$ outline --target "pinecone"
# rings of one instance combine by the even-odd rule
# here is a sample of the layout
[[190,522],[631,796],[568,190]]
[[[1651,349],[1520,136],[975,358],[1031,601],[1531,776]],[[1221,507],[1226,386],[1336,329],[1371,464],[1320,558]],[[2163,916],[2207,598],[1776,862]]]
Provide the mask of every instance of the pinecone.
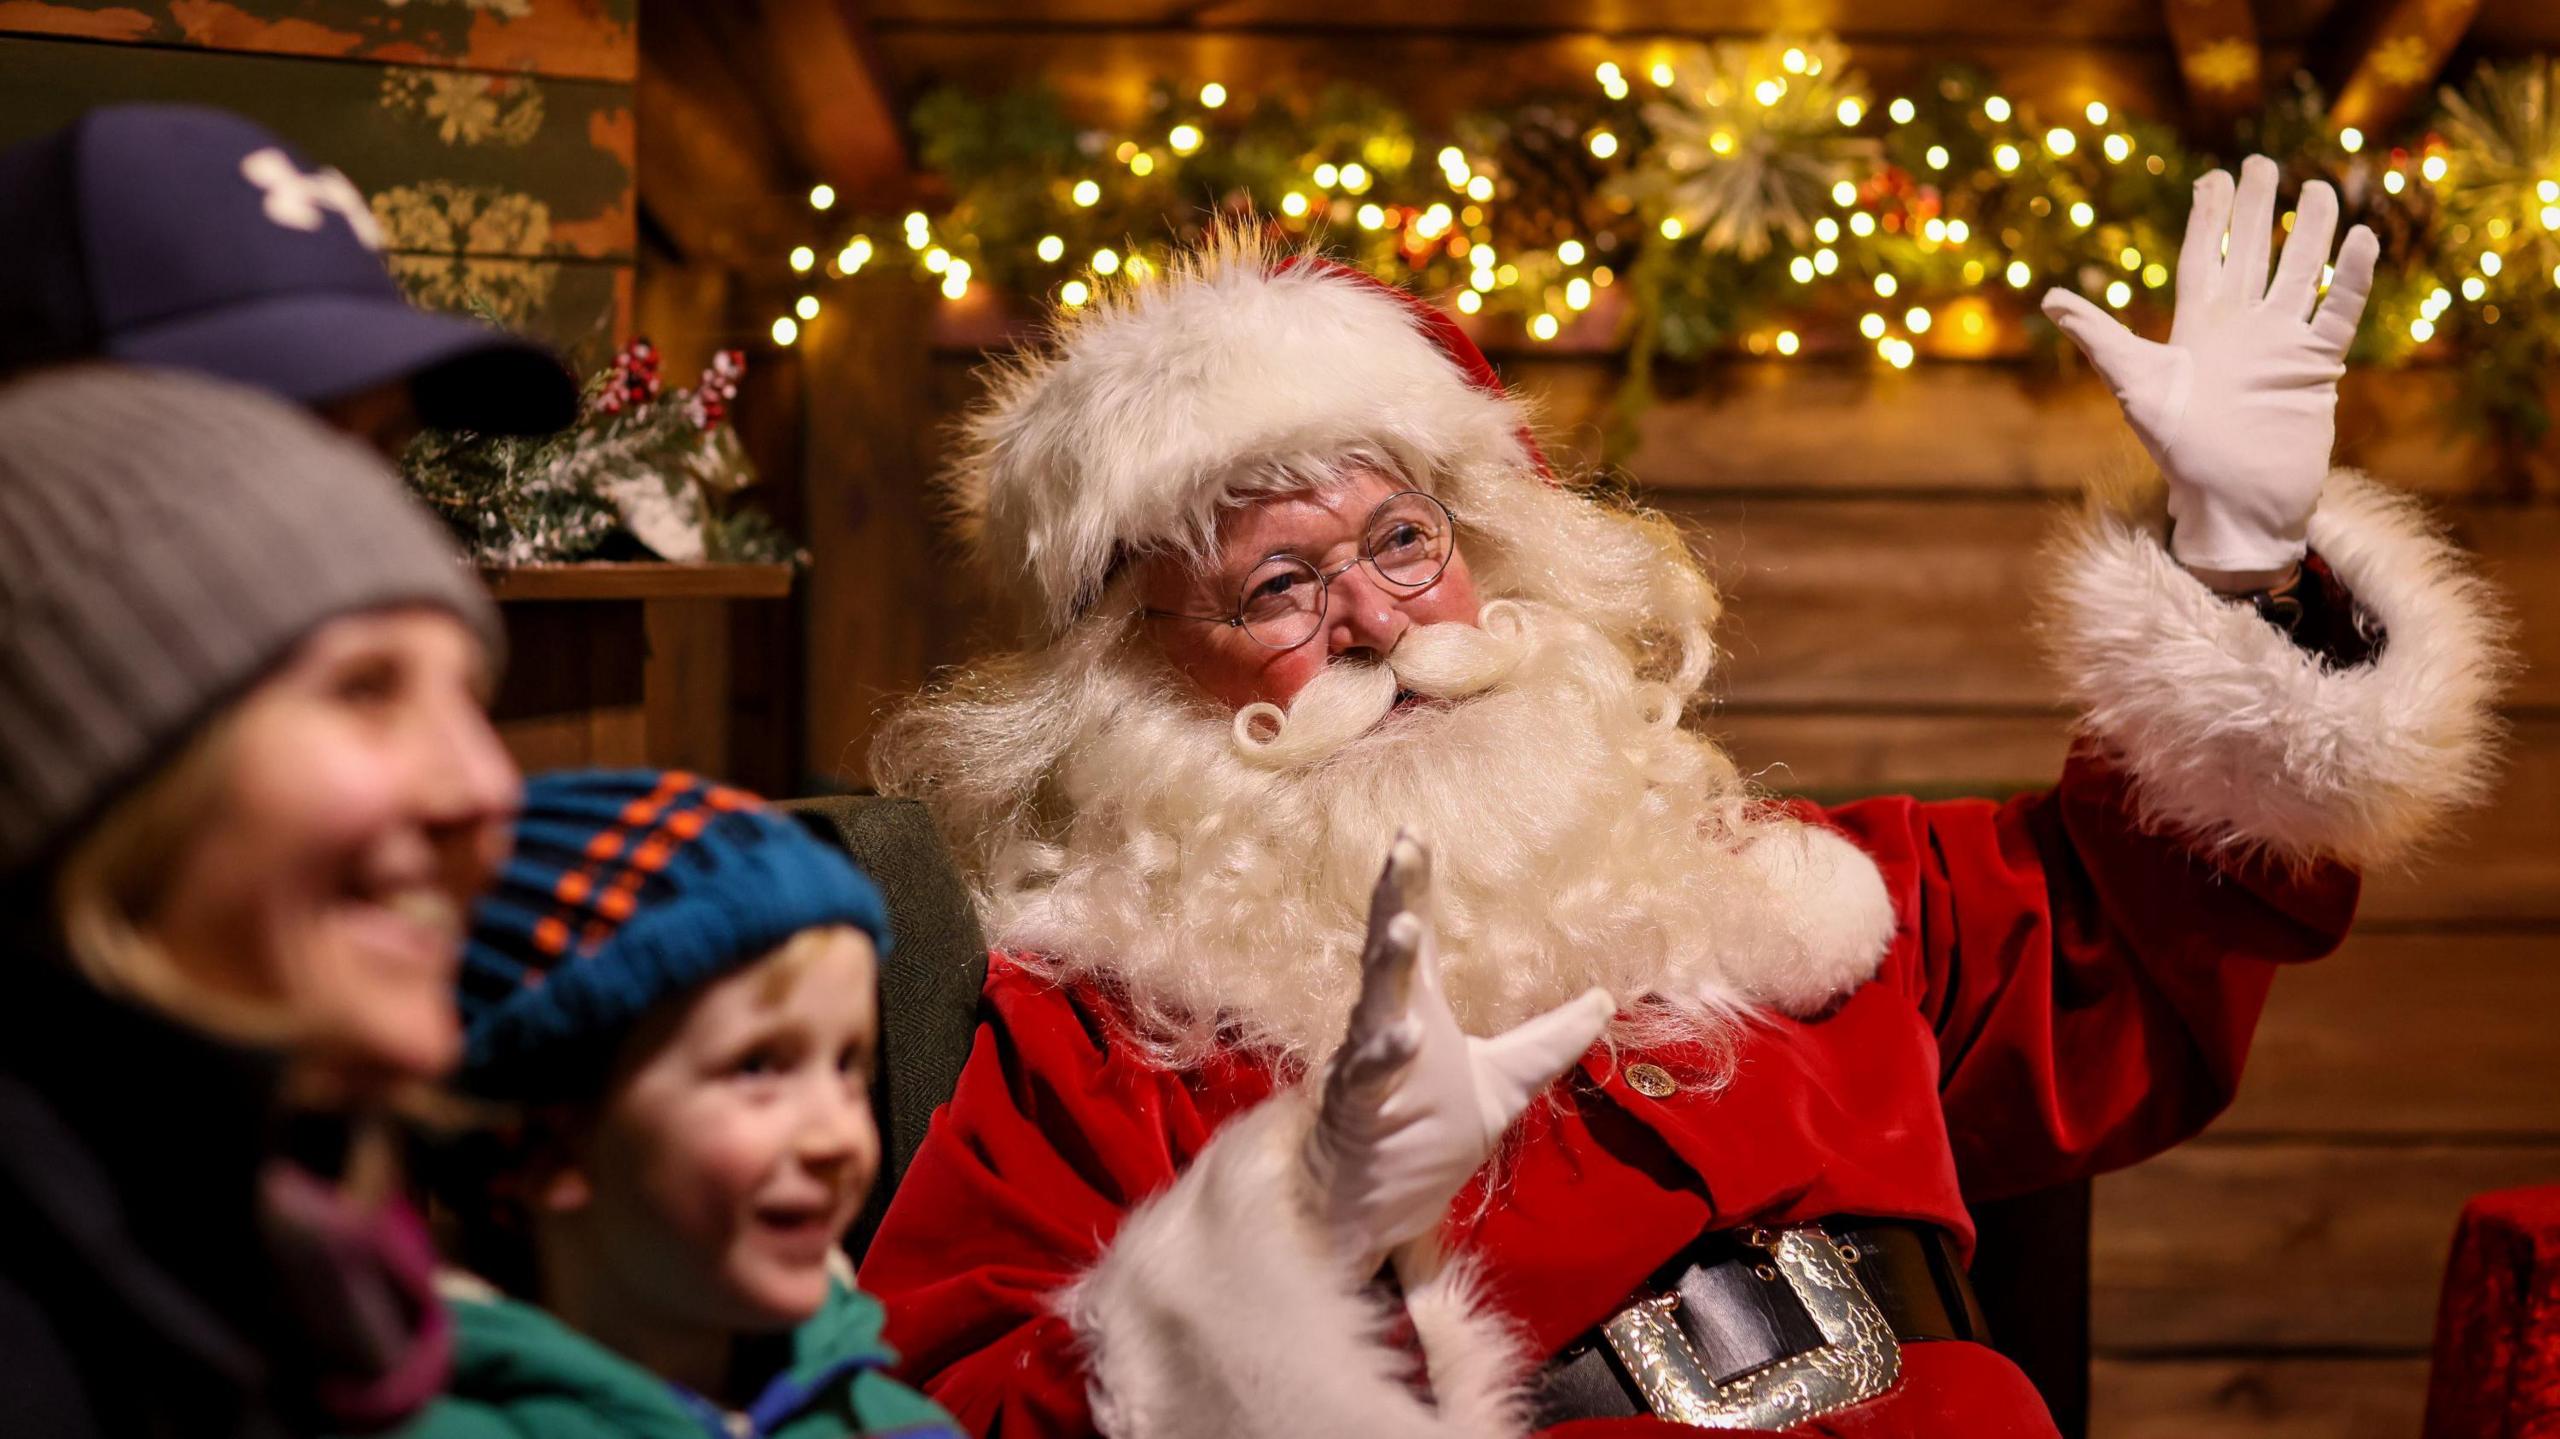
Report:
[[1619,156],[1604,161],[1591,154],[1587,137],[1594,121],[1553,104],[1535,101],[1522,107],[1490,140],[1489,155],[1500,177],[1501,188],[1490,214],[1496,247],[1505,254],[1550,250],[1568,238],[1588,241],[1596,234],[1625,223],[1630,208],[1602,194],[1602,185],[1620,170],[1628,139],[1622,135]]

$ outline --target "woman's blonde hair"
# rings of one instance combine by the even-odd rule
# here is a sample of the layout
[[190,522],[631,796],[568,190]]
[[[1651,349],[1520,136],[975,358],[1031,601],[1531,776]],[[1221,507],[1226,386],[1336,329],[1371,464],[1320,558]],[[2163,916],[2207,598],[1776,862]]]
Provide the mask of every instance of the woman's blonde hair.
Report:
[[186,844],[209,826],[224,800],[235,748],[230,717],[219,714],[199,730],[176,755],[107,808],[70,849],[53,878],[52,905],[60,946],[75,969],[97,988],[224,1039],[267,1046],[289,1042],[297,1028],[281,1005],[223,991],[185,972],[165,946],[144,931]]

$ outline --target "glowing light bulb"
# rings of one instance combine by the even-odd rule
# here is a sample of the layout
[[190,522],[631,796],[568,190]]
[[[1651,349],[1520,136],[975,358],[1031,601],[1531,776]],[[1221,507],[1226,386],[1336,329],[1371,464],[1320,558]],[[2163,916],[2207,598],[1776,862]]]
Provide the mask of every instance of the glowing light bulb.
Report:
[[1907,98],[1896,98],[1888,108],[1889,117],[1897,124],[1909,124],[1916,116],[1916,107],[1912,101]]
[[2011,118],[2012,108],[2009,102],[2002,96],[1994,95],[1986,99],[1983,106],[1985,115],[1994,122],[2005,122]]
[[1578,276],[1570,280],[1565,288],[1565,299],[1568,307],[1576,311],[1580,311],[1587,308],[1593,298],[1593,288],[1587,279]]
[[1933,243],[1941,243],[1945,241],[1947,228],[1944,219],[1932,217],[1922,226],[1922,233],[1927,240]]
[[1091,296],[1090,287],[1081,279],[1070,279],[1060,289],[1060,300],[1070,308],[1080,307],[1087,303]]
[[1844,208],[1854,204],[1857,197],[1857,189],[1853,183],[1845,179],[1835,182],[1831,192],[1832,199],[1836,205]]
[[1213,81],[1204,85],[1199,93],[1199,101],[1205,108],[1214,109],[1222,107],[1229,97],[1227,89],[1221,84]]
[[1797,333],[1792,330],[1781,330],[1775,338],[1775,347],[1782,356],[1794,356],[1801,346]]
[[1579,240],[1567,238],[1556,247],[1556,256],[1559,262],[1568,266],[1579,265],[1587,254],[1584,246]]
[[2144,267],[2141,278],[2146,287],[2155,289],[2163,287],[2168,281],[2169,273],[2165,265],[2154,261]]
[[870,256],[867,246],[860,249],[853,245],[848,245],[839,251],[835,261],[837,269],[847,275],[857,273]]
[[1534,339],[1541,342],[1554,340],[1559,331],[1559,323],[1553,314],[1541,313],[1532,319],[1529,326],[1529,332]]
[[1283,213],[1291,217],[1302,217],[1308,213],[1308,201],[1304,195],[1294,190],[1284,195],[1280,203]]
[[2131,285],[2119,280],[2110,283],[2105,292],[2106,303],[2112,308],[2122,308],[2129,302],[2132,295]]
[[1370,186],[1372,178],[1368,170],[1357,162],[1345,163],[1340,169],[1339,176],[1342,187],[1354,194],[1364,193]]
[[1619,145],[1616,135],[1604,129],[1593,132],[1587,140],[1588,149],[1596,158],[1605,159],[1612,157],[1618,151]]
[[1623,78],[1621,67],[1612,61],[1602,61],[1595,69],[1595,78],[1604,85]]
[[1950,243],[1961,245],[1969,241],[1970,231],[1969,224],[1960,218],[1947,222],[1947,237]]
[[1933,170],[1944,170],[1951,161],[1951,154],[1944,145],[1931,145],[1925,153],[1924,158],[1927,165]]
[[2462,283],[2461,292],[2466,301],[2478,302],[2485,294],[2487,284],[2478,276],[2467,277]]
[[1818,274],[1826,276],[1833,274],[1838,268],[1838,255],[1831,249],[1826,247],[1817,251],[1813,257],[1814,268]]
[[1142,178],[1151,174],[1156,165],[1152,154],[1145,152],[1139,152],[1130,159],[1129,165],[1133,174]]
[[2094,126],[2102,126],[2108,121],[2110,111],[2103,102],[2092,101],[2085,108],[2084,113],[2089,123]]
[[2436,329],[2431,321],[2422,317],[2413,320],[2408,328],[2413,341],[2423,344],[2432,339]]
[[1785,93],[1786,87],[1783,81],[1772,79],[1760,81],[1754,88],[1754,98],[1762,107],[1772,107]]
[[837,200],[836,192],[832,186],[822,183],[812,187],[808,196],[809,203],[814,210],[825,211],[831,209]]
[[2075,151],[2077,142],[2074,133],[2065,128],[2057,126],[2048,130],[2044,138],[2044,142],[2048,150],[2056,156],[2068,156]]
[[1197,150],[1203,142],[1203,132],[1195,125],[1185,123],[1174,126],[1168,135],[1168,144],[1178,154],[1187,155]]
[[1456,302],[1459,309],[1465,314],[1474,314],[1481,310],[1482,302],[1481,294],[1476,289],[1467,289],[1459,292]]
[[1881,298],[1890,298],[1898,291],[1898,283],[1894,276],[1888,273],[1880,273],[1874,277],[1873,286],[1875,293]]
[[799,325],[789,315],[775,319],[771,328],[771,336],[777,345],[787,347],[795,342],[799,334]]
[[1383,227],[1386,219],[1384,209],[1373,203],[1365,203],[1359,207],[1356,216],[1357,223],[1365,230],[1375,231]]
[[1873,215],[1864,211],[1852,212],[1849,222],[1849,228],[1854,236],[1865,237],[1873,234],[1876,229],[1876,221]]
[[1036,252],[1042,262],[1055,263],[1064,255],[1064,240],[1059,236],[1052,234],[1041,238],[1037,245]]
[[1097,274],[1108,276],[1114,273],[1120,268],[1121,258],[1113,249],[1105,248],[1096,251],[1091,260],[1091,267]]
[[2016,146],[2004,142],[1996,147],[1993,153],[1994,165],[2003,173],[2015,172],[2021,161],[2021,155]]
[[1915,334],[1926,333],[1931,327],[1933,320],[1931,312],[1924,307],[1915,306],[1908,310],[1904,317],[1905,327]]
[[1489,201],[1494,197],[1495,187],[1493,180],[1488,176],[1478,175],[1471,178],[1466,187],[1466,194],[1472,199],[1481,202]]
[[1340,181],[1340,169],[1333,164],[1328,162],[1317,165],[1311,173],[1312,182],[1319,188],[1328,189],[1334,188]]
[[1789,74],[1806,74],[1807,58],[1805,53],[1800,47],[1789,47],[1781,57],[1781,65]]
[[1818,218],[1813,227],[1813,232],[1817,240],[1825,244],[1835,243],[1839,236],[1840,228],[1836,220],[1828,216]]
[[2086,228],[2094,223],[2095,215],[2094,208],[2086,202],[2074,202],[2068,213],[2071,221],[2075,226]]
[[1863,105],[1856,98],[1848,98],[1840,101],[1836,109],[1836,116],[1843,126],[1852,127],[1860,123],[1865,113]]
[[2120,133],[2107,135],[2102,145],[2103,153],[2110,163],[2121,163],[2131,154],[2132,143],[2129,137]]
[[969,287],[967,278],[965,274],[956,271],[946,275],[940,286],[941,292],[947,300],[959,300],[965,296]]
[[2540,212],[2540,220],[2545,230],[2560,230],[2560,205],[2545,205]]
[[2424,178],[2431,183],[2440,182],[2445,178],[2449,170],[2448,162],[2442,155],[2431,155],[2426,158],[2421,166],[2421,172]]
[[1800,284],[1810,283],[1816,275],[1813,262],[1809,257],[1800,255],[1790,260],[1789,269],[1790,277]]
[[2395,169],[2386,172],[2383,178],[2383,186],[2387,193],[2398,195],[2405,187],[2405,176],[2399,171]]
[[1658,62],[1649,70],[1649,77],[1654,86],[1667,88],[1673,83],[1675,76],[1673,68],[1667,63]]
[[1870,339],[1879,339],[1885,334],[1887,322],[1880,313],[1870,312],[1862,316],[1860,323],[1861,333]]
[[2502,257],[2495,252],[2483,252],[2479,259],[2479,267],[2483,274],[2493,277],[2500,273],[2503,265]]
[[2341,148],[2347,153],[2352,154],[2360,151],[2364,143],[2364,137],[2360,129],[2350,126],[2342,129],[2338,137]]
[[2537,197],[2545,204],[2560,203],[2560,181],[2546,179],[2537,184]]
[[1659,231],[1664,239],[1676,241],[1685,234],[1685,225],[1676,217],[1666,217],[1660,222]]
[[2013,260],[2005,267],[2004,278],[2013,289],[2024,289],[2032,280],[2032,271],[2028,264],[2022,260]]
[[2138,270],[2143,262],[2139,250],[2129,246],[2121,251],[2118,258],[2121,267],[2129,271]]
[[790,251],[789,264],[795,272],[806,273],[815,267],[815,251],[809,246],[799,246]]
[[941,247],[935,246],[926,251],[922,258],[922,262],[927,270],[936,274],[944,273],[948,268],[951,258],[948,252]]
[[1089,208],[1098,202],[1101,192],[1098,182],[1088,179],[1080,181],[1072,188],[1071,197],[1077,206]]

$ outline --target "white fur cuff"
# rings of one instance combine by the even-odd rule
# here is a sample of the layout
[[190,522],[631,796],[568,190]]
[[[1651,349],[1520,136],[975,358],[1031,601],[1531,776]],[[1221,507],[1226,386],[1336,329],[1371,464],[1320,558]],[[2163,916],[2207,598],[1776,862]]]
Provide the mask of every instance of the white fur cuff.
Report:
[[1318,1238],[1297,1157],[1313,1114],[1307,1098],[1293,1092],[1270,1101],[1228,1124],[1177,1182],[1134,1212],[1098,1263],[1063,1297],[1062,1310],[1085,1347],[1096,1426],[1113,1439],[1201,1436],[1229,1439],[1336,1434],[1419,1439],[1495,1439],[1524,1432],[1515,1390],[1521,1356],[1505,1324],[1478,1307],[1465,1266],[1450,1263],[1408,1289],[1406,1306],[1422,1344],[1436,1407],[1407,1384],[1408,1362],[1380,1339],[1392,1315]]
[[2098,504],[2063,542],[2052,640],[2073,698],[2084,708],[2086,728],[2130,770],[2145,822],[2183,832],[2208,848],[2265,853],[2293,864],[2331,858],[2362,867],[2394,861],[2430,837],[2450,812],[2481,797],[2490,777],[2499,725],[2492,707],[2511,662],[2503,616],[2487,588],[2414,502],[2348,471],[2332,473],[2310,525],[2310,543],[2356,600],[2387,630],[2387,643],[2372,664],[2333,672],[2246,606],[2226,602],[2178,566],[2163,544],[2157,492],[2149,514]]

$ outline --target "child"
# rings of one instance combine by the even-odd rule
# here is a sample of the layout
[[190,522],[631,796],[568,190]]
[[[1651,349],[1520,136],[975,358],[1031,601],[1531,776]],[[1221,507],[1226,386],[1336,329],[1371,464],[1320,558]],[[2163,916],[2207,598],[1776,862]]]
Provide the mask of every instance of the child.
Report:
[[848,860],[748,794],[680,773],[580,771],[545,775],[528,784],[514,858],[476,910],[461,988],[468,1034],[462,1087],[521,1109],[524,1133],[455,1195],[464,1260],[508,1291],[447,1283],[459,1330],[454,1387],[411,1432],[418,1439],[511,1435],[638,1439],[959,1435],[938,1408],[887,1378],[880,1306],[853,1286],[838,1246],[874,1178],[880,1149],[868,1094],[877,1030],[875,952],[889,941],[881,897]]

